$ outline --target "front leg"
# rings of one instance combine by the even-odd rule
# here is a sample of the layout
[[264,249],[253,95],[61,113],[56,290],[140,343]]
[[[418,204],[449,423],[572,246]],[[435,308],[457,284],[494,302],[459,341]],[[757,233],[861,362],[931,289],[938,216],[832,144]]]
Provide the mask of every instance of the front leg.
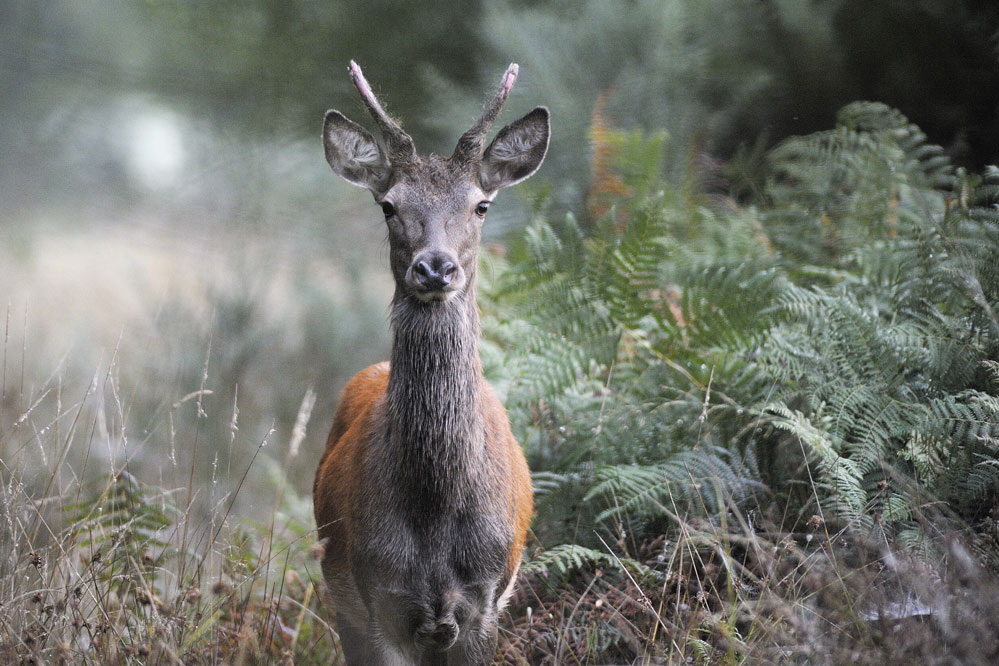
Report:
[[394,646],[392,641],[387,638],[383,629],[374,622],[369,622],[363,629],[349,622],[339,613],[334,622],[340,641],[347,666],[416,666],[417,660],[403,653]]
[[374,621],[369,626],[366,638],[368,642],[370,659],[368,663],[374,666],[416,666],[421,663],[418,656],[411,651],[407,652],[394,640],[389,636],[385,630]]
[[373,645],[371,646],[365,631],[358,629],[341,614],[337,614],[334,622],[347,666],[360,666],[374,663]]

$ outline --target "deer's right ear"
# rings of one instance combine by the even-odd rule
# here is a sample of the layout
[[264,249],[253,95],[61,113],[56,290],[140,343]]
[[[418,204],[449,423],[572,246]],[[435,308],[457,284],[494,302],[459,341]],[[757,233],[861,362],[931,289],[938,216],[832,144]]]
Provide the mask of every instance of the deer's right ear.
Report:
[[383,193],[390,180],[391,167],[385,153],[371,134],[336,110],[329,110],[325,115],[323,133],[323,142],[326,158],[334,172],[352,184],[366,188],[377,194]]

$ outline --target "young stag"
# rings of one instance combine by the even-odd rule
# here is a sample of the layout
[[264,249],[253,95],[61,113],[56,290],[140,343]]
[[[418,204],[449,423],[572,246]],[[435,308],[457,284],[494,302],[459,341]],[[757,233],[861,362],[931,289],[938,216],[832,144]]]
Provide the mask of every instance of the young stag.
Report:
[[483,376],[478,353],[479,320],[474,291],[480,230],[496,191],[526,179],[538,169],[546,153],[550,134],[549,111],[542,106],[504,127],[486,148],[485,137],[517,78],[517,64],[508,67],[500,87],[472,128],[462,135],[451,157],[417,156],[412,139],[383,110],[357,65],[351,62],[350,75],[385,142],[384,150],[370,133],[335,110],[326,112],[323,136],[326,157],[334,172],[350,183],[370,189],[386,218],[395,291],[391,309],[393,340],[390,361],[361,370],[345,387],[315,480],[314,504],[319,536],[324,546],[322,566],[346,659],[351,666],[421,664],[489,664],[496,648],[498,616],[512,590],[533,506],[529,471],[502,406]]

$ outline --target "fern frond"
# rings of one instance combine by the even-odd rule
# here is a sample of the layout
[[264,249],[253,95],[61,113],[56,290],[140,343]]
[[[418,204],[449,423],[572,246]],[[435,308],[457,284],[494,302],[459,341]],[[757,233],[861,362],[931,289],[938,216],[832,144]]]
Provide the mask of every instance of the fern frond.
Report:
[[622,571],[630,574],[640,581],[653,582],[662,580],[662,574],[631,558],[623,558],[601,551],[573,544],[561,544],[552,548],[541,550],[524,563],[521,571],[546,576],[552,573],[564,576],[575,570],[597,567]]

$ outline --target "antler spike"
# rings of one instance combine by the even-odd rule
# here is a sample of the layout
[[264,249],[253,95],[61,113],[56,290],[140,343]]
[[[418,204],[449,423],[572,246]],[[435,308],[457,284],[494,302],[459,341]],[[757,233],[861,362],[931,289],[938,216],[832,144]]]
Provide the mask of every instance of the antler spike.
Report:
[[412,138],[386,113],[377,99],[362,72],[360,67],[355,61],[351,60],[349,70],[354,84],[360,94],[367,109],[378,125],[389,153],[389,161],[396,166],[414,161],[416,157],[415,147]]
[[489,103],[485,106],[481,115],[474,125],[460,137],[452,158],[457,161],[470,162],[476,161],[481,157],[484,146],[486,135],[509,95],[516,80],[519,70],[518,64],[511,63],[504,74],[499,88]]

